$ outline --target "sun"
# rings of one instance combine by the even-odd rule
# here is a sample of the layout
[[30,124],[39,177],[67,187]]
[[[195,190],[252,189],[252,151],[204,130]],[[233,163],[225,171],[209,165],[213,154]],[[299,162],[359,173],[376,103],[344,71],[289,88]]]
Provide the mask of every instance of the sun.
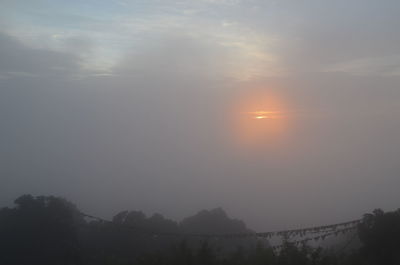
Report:
[[281,93],[275,89],[249,89],[239,95],[231,112],[233,121],[232,134],[234,137],[234,141],[240,146],[246,148],[267,148],[274,146],[283,141],[288,130],[290,114],[287,108],[287,103]]
[[282,118],[282,113],[279,111],[268,111],[258,110],[260,111],[247,112],[248,115],[253,119],[261,120],[262,119],[273,119]]

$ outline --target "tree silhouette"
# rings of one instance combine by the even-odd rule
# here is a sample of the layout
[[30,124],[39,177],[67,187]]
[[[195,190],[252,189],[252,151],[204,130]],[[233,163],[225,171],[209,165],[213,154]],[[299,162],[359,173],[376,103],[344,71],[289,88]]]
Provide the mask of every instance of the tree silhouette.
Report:
[[46,197],[44,196],[34,197],[30,195],[24,195],[15,200],[16,207],[12,209],[8,208],[3,208],[0,212],[0,249],[2,250],[0,256],[0,264],[69,264],[78,262],[78,239],[75,226],[80,219],[78,212],[75,206],[63,199],[50,196]]
[[[184,236],[184,233],[250,233],[244,223],[238,220],[230,219],[222,209],[203,211],[178,223],[157,214],[148,217],[140,211],[125,211],[115,215],[112,222],[104,222],[100,220],[85,221],[78,209],[72,204],[64,199],[51,196],[39,196],[23,195],[15,200],[15,208],[0,208],[0,265],[11,265],[82,265],[207,265],[400,265],[400,210],[386,213],[379,209],[365,215],[358,227],[358,235],[362,244],[360,248],[350,250],[340,249],[312,248],[304,244],[300,246],[289,242],[289,237],[284,237],[283,245],[278,248],[271,248],[266,240],[235,241],[230,238],[218,239],[211,237],[204,238]],[[175,236],[156,236],[158,233],[170,233]]]
[[373,211],[373,213],[364,215],[363,221],[359,226],[359,237],[364,246],[360,249],[362,254],[370,263],[375,264],[396,265],[400,264],[400,210],[385,213],[384,211],[378,209]]

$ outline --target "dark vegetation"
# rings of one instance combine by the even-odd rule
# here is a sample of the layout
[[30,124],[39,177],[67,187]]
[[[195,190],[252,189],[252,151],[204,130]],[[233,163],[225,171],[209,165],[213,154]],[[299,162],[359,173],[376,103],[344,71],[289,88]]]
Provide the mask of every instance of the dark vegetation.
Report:
[[222,239],[185,237],[184,234],[221,233],[252,233],[243,222],[229,218],[222,209],[203,211],[178,223],[167,219],[158,213],[148,218],[141,211],[125,211],[116,215],[111,222],[103,222],[93,219],[88,221],[73,204],[61,198],[24,195],[15,200],[15,207],[0,209],[0,265],[49,265],[100,264],[185,265],[303,265],[396,265],[400,264],[400,210],[386,213],[380,210],[365,215],[353,236],[358,237],[361,243],[359,247],[350,249],[345,241],[340,247],[334,248],[313,247],[303,244],[299,246],[286,241],[280,249],[272,249],[267,242],[249,238]]

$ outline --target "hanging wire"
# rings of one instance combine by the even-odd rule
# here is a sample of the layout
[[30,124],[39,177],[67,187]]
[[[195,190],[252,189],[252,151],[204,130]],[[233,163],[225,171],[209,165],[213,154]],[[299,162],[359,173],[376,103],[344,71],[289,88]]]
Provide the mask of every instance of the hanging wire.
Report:
[[[356,225],[360,223],[361,219],[354,220],[346,222],[338,223],[329,225],[309,227],[300,229],[280,230],[268,232],[240,233],[209,234],[181,233],[174,233],[150,231],[148,228],[143,228],[124,224],[120,224],[95,216],[80,212],[83,217],[94,219],[102,223],[107,223],[116,226],[149,234],[153,236],[165,236],[188,237],[217,238],[223,238],[227,239],[236,238],[257,237],[262,238],[270,238],[276,236],[280,236],[289,238],[294,236],[301,237],[311,234],[317,234],[317,236],[289,242],[294,244],[305,243],[312,240],[324,239],[329,236],[336,235],[341,233],[345,233],[356,228]],[[277,245],[276,248],[283,245]]]

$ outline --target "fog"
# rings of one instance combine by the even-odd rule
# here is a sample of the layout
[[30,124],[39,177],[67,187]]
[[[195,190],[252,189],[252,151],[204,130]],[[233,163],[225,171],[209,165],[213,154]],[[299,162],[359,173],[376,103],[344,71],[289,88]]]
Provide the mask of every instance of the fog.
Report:
[[157,212],[178,221],[200,210],[221,207],[231,216],[245,221],[249,227],[257,231],[327,224],[355,219],[376,208],[391,210],[399,208],[400,106],[400,89],[399,2],[395,1],[304,1],[153,1],[45,2],[3,1],[0,18],[0,151],[0,206],[10,205],[21,194],[62,196],[75,203],[85,212],[108,218],[122,210],[141,210],[149,214]]

